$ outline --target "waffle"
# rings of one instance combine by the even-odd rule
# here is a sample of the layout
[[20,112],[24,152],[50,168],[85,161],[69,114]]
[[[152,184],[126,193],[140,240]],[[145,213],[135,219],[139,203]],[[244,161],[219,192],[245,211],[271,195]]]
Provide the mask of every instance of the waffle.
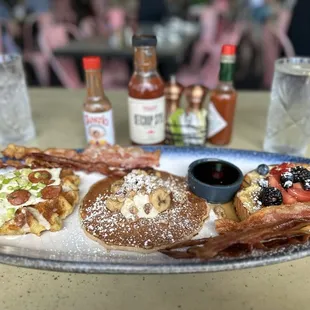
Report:
[[[21,204],[21,207],[13,206],[16,210],[14,215],[3,223],[0,227],[0,235],[19,235],[31,233],[40,236],[43,231],[59,231],[62,227],[64,219],[72,213],[79,199],[79,188],[80,178],[68,169],[59,169],[58,175],[59,185],[47,184],[41,191],[41,197],[37,203],[25,205]],[[6,203],[10,203],[8,199],[12,198],[2,189],[0,191],[0,195],[6,195],[7,198],[1,197]],[[51,169],[37,169],[37,170],[27,169],[30,173],[38,170],[42,171],[51,171]],[[18,169],[13,172],[19,173],[22,169]],[[14,195],[12,199],[17,199]],[[17,201],[9,200],[15,203]],[[55,191],[57,188],[57,194]]]

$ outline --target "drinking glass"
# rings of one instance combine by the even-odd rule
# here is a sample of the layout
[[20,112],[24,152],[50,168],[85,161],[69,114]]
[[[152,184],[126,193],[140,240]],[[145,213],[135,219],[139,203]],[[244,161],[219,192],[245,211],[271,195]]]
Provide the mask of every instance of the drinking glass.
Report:
[[278,59],[275,63],[275,69],[272,86],[270,103],[267,120],[266,134],[263,147],[265,151],[301,156],[305,155],[309,141],[310,133],[310,58],[296,57],[284,58]]
[[21,144],[35,137],[35,129],[32,117],[25,77],[21,56],[16,54],[5,54],[0,56],[0,145],[6,145],[9,143],[19,143]]

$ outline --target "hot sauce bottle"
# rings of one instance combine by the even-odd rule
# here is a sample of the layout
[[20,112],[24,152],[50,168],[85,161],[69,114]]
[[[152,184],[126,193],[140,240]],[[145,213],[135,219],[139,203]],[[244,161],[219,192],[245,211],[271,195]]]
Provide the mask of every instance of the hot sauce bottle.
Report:
[[188,112],[191,111],[195,112],[200,111],[203,107],[204,102],[208,91],[208,88],[207,88],[202,85],[191,85],[186,88],[185,93],[187,101],[187,108],[186,108]]
[[109,100],[106,96],[103,89],[102,83],[101,60],[99,57],[93,56],[83,58],[83,65],[85,72],[87,95],[84,104],[83,119],[84,117],[84,124],[87,142],[90,144],[101,145],[107,144],[111,145],[115,144],[115,134],[112,107]]
[[187,139],[186,144],[195,145],[202,145],[205,143],[207,131],[207,110],[204,106],[206,96],[208,92],[208,88],[202,85],[192,85],[185,88],[185,93],[187,101],[186,111],[186,115],[188,126],[189,139]]
[[236,45],[224,45],[222,48],[219,81],[218,86],[210,93],[209,114],[208,142],[217,145],[225,145],[230,143],[233,127],[233,123],[236,103],[237,93],[233,86],[233,77],[235,68],[236,54]]
[[133,144],[143,145],[156,144],[163,144],[165,137],[165,106],[164,83],[157,70],[157,61],[156,50],[157,40],[155,36],[141,35],[134,35],[132,38],[132,44],[134,48],[134,72],[130,80],[128,88],[129,96],[128,100],[129,118],[129,128],[130,138]]
[[173,137],[172,133],[173,131],[172,127],[172,123],[170,119],[170,116],[177,111],[180,107],[180,102],[181,98],[184,88],[181,84],[176,81],[176,77],[171,75],[170,80],[170,81],[166,83],[164,91],[166,104],[166,135],[165,144],[174,144],[176,136]]
[[176,81],[176,77],[171,75],[170,80],[168,83],[166,83],[164,91],[165,95],[166,105],[166,114],[167,118],[173,113],[180,107],[180,101],[184,88],[181,84]]

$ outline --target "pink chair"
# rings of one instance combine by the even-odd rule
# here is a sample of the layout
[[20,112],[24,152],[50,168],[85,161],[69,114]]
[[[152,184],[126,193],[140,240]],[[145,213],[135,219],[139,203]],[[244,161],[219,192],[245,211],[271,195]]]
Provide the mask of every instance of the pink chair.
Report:
[[[15,53],[18,51],[18,47],[15,42],[13,37],[10,32],[10,28],[8,24],[6,19],[1,19],[0,17],[0,54],[5,53]],[[3,27],[5,30],[6,34],[3,33]]]
[[206,6],[204,10],[201,13],[200,18],[200,22],[202,30],[200,38],[194,46],[192,59],[190,65],[190,70],[197,70],[201,66],[203,59],[211,50],[215,41],[217,40],[218,31],[220,22],[220,15],[228,10],[229,6],[227,2],[228,1],[216,0],[213,5]]
[[74,60],[70,59],[66,57],[59,57],[54,55],[53,50],[56,48],[61,47],[65,45],[69,42],[70,38],[69,36],[72,35],[75,39],[79,39],[80,35],[78,29],[74,25],[57,23],[59,24],[52,23],[41,28],[39,33],[38,40],[38,44],[41,51],[48,61],[51,67],[52,68],[62,84],[67,88],[82,88],[83,84],[80,79],[78,71]]
[[94,18],[93,18],[96,25],[96,33],[99,34],[103,35],[107,35],[109,31],[107,25],[106,13],[108,9],[108,1],[106,0],[90,0],[90,4],[94,13]]
[[244,29],[244,25],[241,23],[237,23],[230,25],[220,34],[218,39],[213,46],[209,54],[208,60],[199,73],[200,83],[211,89],[215,88],[218,83],[218,78],[220,66],[221,49],[224,44],[230,44],[238,46],[242,36]]
[[[103,79],[106,87],[115,88],[125,87],[127,85],[129,78],[129,69],[127,64],[125,61],[113,59],[106,63],[107,68],[103,73]],[[124,9],[119,7],[112,7],[106,12],[107,24],[108,25],[110,34],[115,35],[119,35],[121,36],[126,23],[126,13]]]
[[81,37],[86,38],[95,36],[97,33],[96,24],[95,19],[91,16],[87,16],[82,19],[79,24],[79,29]]
[[96,16],[103,16],[107,9],[108,5],[108,1],[106,0],[91,0],[89,1],[94,13],[95,13]]
[[[209,88],[214,88],[218,82],[218,75],[220,63],[221,49],[223,44],[231,44],[238,45],[244,30],[244,25],[241,23],[232,24],[221,20],[220,16],[229,10],[229,4],[227,0],[217,0],[213,5],[206,8],[201,16],[202,20],[201,21],[205,28],[200,39],[194,48],[192,61],[190,67],[179,72],[177,75],[178,80],[185,86],[198,83],[204,85]],[[206,54],[209,56],[207,61],[201,69],[201,66],[202,61]]]
[[278,18],[275,24],[271,22],[267,22],[264,26],[263,31],[263,57],[264,69],[263,86],[269,89],[271,86],[273,78],[275,60],[279,57],[281,47],[283,48],[284,52],[287,57],[295,57],[295,51],[293,46],[290,40],[287,35],[287,31],[289,27],[291,20],[292,14],[289,10],[281,9],[278,14]]
[[185,66],[181,68],[177,75],[178,80],[185,86],[190,85],[201,82],[200,79],[200,73],[202,62],[206,55],[209,55],[217,39],[220,27],[220,15],[227,10],[227,1],[215,0],[212,5],[208,5],[201,11],[200,18],[201,29],[202,28],[200,37],[193,47],[193,53],[190,61],[189,66]]
[[129,79],[129,69],[126,63],[122,61],[112,59],[112,60],[107,61],[103,61],[103,83],[105,88],[108,89],[118,89],[126,87],[128,83]]
[[[82,20],[79,27],[83,37],[89,37],[97,35],[101,35],[106,38],[110,35],[119,31],[121,31],[125,24],[126,20],[126,13],[124,9],[117,7],[107,8],[105,1],[97,0],[92,0],[91,4],[95,13],[95,17],[87,17]],[[114,89],[122,88],[127,85],[129,78],[129,69],[125,61],[114,59],[103,61],[103,83],[105,88]]]
[[107,22],[110,27],[112,31],[117,31],[121,29],[125,26],[126,12],[121,8],[116,7],[109,9],[106,14]]
[[80,33],[83,38],[92,37],[97,35],[108,36],[110,31],[105,17],[98,18],[100,17],[87,16],[82,19],[79,24],[79,29]]
[[49,63],[48,59],[44,53],[35,46],[35,42],[33,32],[35,23],[38,23],[38,28],[44,27],[51,22],[50,17],[44,17],[36,15],[30,15],[26,20],[23,27],[23,39],[24,45],[23,56],[24,62],[29,63],[33,68],[40,85],[45,86],[50,86],[50,74]]
[[66,22],[75,24],[77,20],[77,16],[72,7],[72,0],[54,0],[53,3],[53,9],[56,21],[61,22]]
[[103,0],[90,0],[90,5],[94,14],[94,16],[89,16],[85,17],[80,21],[79,26],[80,31],[82,36],[85,37],[91,37],[97,35],[104,35],[104,36],[109,34],[109,30],[108,28],[106,12],[108,11],[107,6],[107,1]]
[[2,34],[2,21],[0,21],[0,54],[3,54],[4,52],[3,44],[2,37],[3,39]]

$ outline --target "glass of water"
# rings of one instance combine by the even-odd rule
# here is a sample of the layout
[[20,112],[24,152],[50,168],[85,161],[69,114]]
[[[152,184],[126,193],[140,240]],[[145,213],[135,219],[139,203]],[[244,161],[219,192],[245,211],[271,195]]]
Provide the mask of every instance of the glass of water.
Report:
[[264,150],[270,152],[274,152],[300,156],[305,155],[310,139],[310,58],[294,57],[292,58],[284,58],[276,60],[272,87],[270,104],[268,113],[266,133],[264,144]]
[[16,54],[0,54],[0,145],[4,146],[10,143],[23,143],[34,138],[35,136],[35,128],[33,123],[31,110],[29,102],[29,99],[21,56]]

